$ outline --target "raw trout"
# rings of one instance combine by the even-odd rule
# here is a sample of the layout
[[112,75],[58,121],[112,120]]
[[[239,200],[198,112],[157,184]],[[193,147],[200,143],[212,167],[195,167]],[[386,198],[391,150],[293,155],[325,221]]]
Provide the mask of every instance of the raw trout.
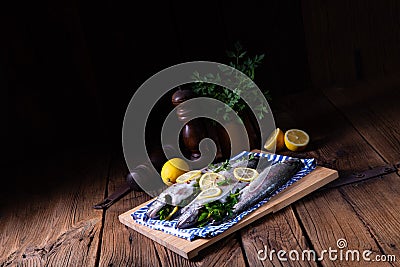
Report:
[[[302,165],[301,160],[288,160],[268,167],[263,170],[256,179],[251,182],[241,182],[225,187],[220,186],[222,193],[220,196],[201,200],[195,199],[186,207],[182,209],[182,215],[179,217],[177,227],[180,228],[188,228],[198,225],[201,220],[202,213],[208,214],[207,219],[203,224],[209,224],[216,225],[231,218],[267,197],[271,196],[277,189],[283,185],[297,173],[301,169]],[[232,201],[236,201],[236,195],[238,200],[233,205]],[[215,219],[213,213],[218,213]],[[235,199],[231,198],[235,195]]]
[[240,193],[239,198],[239,202],[233,206],[233,214],[238,214],[241,212],[254,205],[265,198],[270,196],[279,188],[283,185],[297,173],[302,167],[302,162],[298,159],[290,160],[277,163],[262,171],[258,177],[250,183],[250,185],[243,189]]
[[174,184],[170,186],[160,194],[154,202],[149,207],[147,212],[147,216],[153,219],[158,219],[160,216],[158,212],[168,205],[173,206],[184,206],[191,202],[200,192],[200,188],[196,185],[199,181],[193,180],[187,183]]

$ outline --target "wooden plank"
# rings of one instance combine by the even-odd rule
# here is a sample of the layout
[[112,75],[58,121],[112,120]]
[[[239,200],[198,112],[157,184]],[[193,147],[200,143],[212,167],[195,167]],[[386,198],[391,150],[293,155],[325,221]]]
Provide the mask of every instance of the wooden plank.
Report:
[[341,171],[345,171],[364,170],[369,168],[383,165],[384,163],[377,153],[372,150],[359,134],[354,129],[348,122],[323,95],[320,91],[312,91],[296,94],[275,100],[273,108],[276,126],[284,130],[296,128],[305,130],[310,136],[310,142],[305,151],[297,152],[293,152],[286,150],[280,153],[296,157],[313,157],[317,159],[318,164]]
[[399,71],[400,66],[399,33],[399,13],[400,7],[398,1],[394,0],[382,1],[371,1],[359,0],[347,1],[343,0],[331,1],[306,0],[302,2],[303,21],[306,45],[308,52],[308,60],[310,67],[311,80],[316,88],[337,85],[348,84],[364,78],[371,78],[394,73]]
[[328,1],[323,4],[325,8],[324,12],[327,22],[327,32],[322,32],[329,43],[330,52],[329,54],[329,66],[331,82],[333,84],[341,84],[355,81],[355,75],[354,60],[353,35],[354,29],[351,21],[352,15],[352,11],[349,7],[349,2],[345,0],[339,0],[335,1]]
[[385,252],[388,255],[395,255],[398,260],[400,257],[400,250],[399,246],[400,234],[400,225],[399,221],[400,215],[400,206],[396,204],[400,202],[400,179],[397,173],[393,173],[386,176],[368,181],[368,186],[361,188],[355,185],[347,186],[344,189],[346,190],[340,190],[344,198],[351,206],[355,211],[362,223],[368,227],[370,232],[376,241],[381,250]]
[[[340,239],[345,239],[348,245],[347,249],[357,249],[360,251],[369,250],[373,251],[373,255],[381,254],[380,249],[373,238],[369,234],[368,229],[358,217],[338,190],[331,190],[318,193],[299,202],[295,207],[311,241],[314,248],[317,253],[318,257],[321,257],[321,251],[330,249],[338,249],[337,242]],[[321,262],[323,266],[341,266],[345,264],[348,266],[359,266],[360,262],[331,261],[326,254]],[[368,264],[374,266],[390,266],[390,264],[379,263],[383,265],[376,264]]]
[[387,162],[392,163],[400,162],[400,133],[398,129],[400,129],[400,110],[398,100],[400,97],[400,75],[383,78],[361,83],[355,86],[347,88],[328,88],[324,90],[324,94],[342,111],[355,127],[366,139],[380,155],[382,155]]
[[[285,262],[280,261],[277,257],[263,259],[266,254],[259,254],[260,249],[268,252],[283,250],[287,251],[292,250],[300,251],[312,249],[311,245],[307,240],[305,234],[302,229],[300,223],[293,210],[292,205],[278,212],[262,218],[250,225],[240,231],[243,247],[250,266],[257,266],[261,264],[265,266],[285,265]],[[317,266],[317,263],[312,261],[308,262],[295,262],[297,261],[288,263],[288,266]]]
[[[283,114],[277,113],[276,120],[277,125],[283,129],[296,128],[304,129],[311,135],[311,142],[307,151],[300,153],[285,153],[295,156],[305,155],[317,158],[319,162],[334,167],[340,171],[349,170],[361,170],[384,164],[381,158],[365,141],[344,118],[321,93],[313,91],[279,100],[280,109],[284,110]],[[295,209],[314,248],[318,252],[331,247],[336,249],[336,243],[339,238],[345,238],[352,249],[371,249],[375,255],[390,252],[377,245],[376,237],[387,241],[389,237],[379,234],[375,229],[380,229],[375,217],[380,216],[384,219],[387,211],[383,210],[377,210],[377,214],[366,216],[362,220],[353,206],[349,204],[351,197],[345,197],[348,188],[356,185],[351,185],[339,189],[326,190],[308,197],[296,204]],[[388,202],[387,198],[368,193],[374,189],[370,181],[358,184],[359,194],[376,202]],[[333,262],[325,258],[321,263],[325,265],[341,265],[341,261]],[[391,229],[397,229],[399,222],[387,221]],[[355,202],[359,205],[365,201],[352,194]],[[377,232],[376,236],[371,235],[371,231]],[[298,116],[298,114],[308,114],[308,116]],[[390,210],[390,205],[385,206]],[[345,263],[351,265],[356,263]],[[375,125],[378,129],[380,125]],[[398,246],[398,242],[394,244]]]
[[161,262],[166,266],[185,266],[189,265],[210,266],[246,266],[247,260],[244,254],[243,254],[241,245],[238,240],[239,236],[232,235],[231,236],[221,240],[214,244],[214,246],[209,247],[200,252],[198,256],[189,260],[181,257],[174,252],[159,244],[154,243],[160,252],[159,254]]
[[[325,95],[340,109],[373,148],[388,162],[393,164],[400,162],[400,134],[398,130],[400,127],[400,110],[396,101],[400,96],[399,90],[400,84],[400,78],[396,75],[389,78],[379,79],[361,83],[351,88],[333,88],[324,90]],[[369,187],[361,189],[355,186],[348,186],[342,193],[345,198],[354,209],[358,216],[369,229],[383,252],[390,254],[395,254],[399,257],[399,244],[400,237],[398,236],[400,225],[397,218],[400,216],[397,203],[399,195],[400,181],[398,174],[391,174],[379,179],[375,179],[369,182]],[[357,95],[357,103],[351,103],[350,99],[354,99]]]
[[[124,210],[128,206],[130,207],[143,202],[150,198],[143,193],[137,192],[133,192],[117,202],[113,205],[105,212],[104,227],[102,237],[101,250],[99,262],[99,266],[128,266],[137,265],[142,266],[147,265],[156,266],[159,264],[157,254],[154,246],[150,240],[145,239],[141,239],[139,235],[133,231],[129,231],[118,222],[117,219],[118,214]],[[124,181],[127,170],[122,159],[114,159],[111,165],[108,186],[108,192],[109,194],[115,191]]]
[[[133,192],[109,208],[106,213],[102,244],[101,249],[100,266],[124,266],[129,265],[150,266],[196,266],[199,264],[206,266],[245,266],[245,260],[238,241],[236,237],[220,240],[219,245],[207,250],[207,249],[197,257],[190,261],[154,242],[150,239],[135,231],[125,226],[118,221],[118,215],[150,199],[146,194],[138,192]],[[122,160],[114,163],[111,172],[109,186],[109,192],[113,192],[123,181],[123,178],[127,170]]]
[[[277,251],[282,250],[288,251],[292,250],[301,251],[311,249],[309,242],[307,241],[299,223],[294,213],[292,206],[290,206],[277,213],[264,217],[241,230],[240,232],[242,239],[243,248],[250,266],[278,266],[282,265],[293,266],[317,266],[317,263],[312,261],[298,262],[295,261],[287,262],[280,261],[275,255],[271,260],[267,254],[273,250]],[[260,254],[258,253],[261,249],[265,251]],[[266,259],[262,258],[267,255]]]
[[32,159],[32,165],[28,164],[15,170],[16,176],[20,183],[19,188],[19,193],[9,196],[11,200],[3,210],[0,222],[0,266],[6,266],[94,266],[96,261],[100,230],[102,223],[102,212],[93,209],[92,205],[101,200],[104,196],[105,187],[108,168],[108,158],[102,153],[96,154],[75,152],[66,156],[57,156],[52,159]]
[[301,179],[286,190],[277,195],[264,205],[221,234],[215,237],[208,239],[199,239],[192,241],[188,241],[168,234],[160,231],[154,230],[134,222],[132,219],[131,214],[138,209],[149,203],[151,200],[139,206],[120,215],[119,218],[122,223],[150,238],[160,244],[170,249],[180,255],[189,259],[195,256],[203,249],[211,245],[221,239],[235,232],[260,218],[277,211],[282,208],[287,206],[309,193],[337,178],[338,176],[337,171],[318,166],[317,169]]

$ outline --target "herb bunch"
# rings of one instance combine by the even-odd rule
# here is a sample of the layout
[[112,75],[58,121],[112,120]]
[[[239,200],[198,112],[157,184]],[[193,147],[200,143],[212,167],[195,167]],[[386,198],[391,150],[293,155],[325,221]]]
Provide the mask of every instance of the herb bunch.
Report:
[[[195,82],[192,86],[194,92],[201,96],[214,98],[226,104],[227,106],[225,110],[221,109],[217,110],[217,113],[224,112],[223,117],[224,120],[230,120],[232,117],[230,113],[231,109],[235,112],[238,113],[246,108],[246,104],[241,98],[250,99],[252,103],[259,103],[253,107],[256,112],[259,119],[262,119],[268,111],[267,107],[261,99],[259,94],[253,81],[255,78],[255,70],[261,65],[265,55],[263,54],[252,57],[243,48],[239,42],[235,43],[233,51],[227,51],[226,53],[229,61],[228,66],[224,65],[219,65],[220,72],[225,77],[222,80],[220,73],[209,73],[202,76],[199,72],[194,72],[192,77]],[[267,100],[271,99],[268,89],[262,94]],[[225,84],[227,85],[224,87],[216,84]],[[225,87],[233,88],[235,90],[231,90]],[[241,73],[245,74],[246,76],[242,75]]]
[[217,200],[206,204],[204,206],[200,211],[200,215],[198,219],[199,227],[202,227],[211,222],[220,222],[225,219],[233,215],[232,211],[235,204],[237,204],[239,200],[238,195],[239,197],[239,189],[234,193],[230,193],[225,202],[223,203]]

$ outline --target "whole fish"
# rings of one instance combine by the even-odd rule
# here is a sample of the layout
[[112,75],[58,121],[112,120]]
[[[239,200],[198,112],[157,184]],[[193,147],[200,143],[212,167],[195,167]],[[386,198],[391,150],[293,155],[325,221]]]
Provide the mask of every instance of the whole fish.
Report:
[[208,198],[200,199],[196,198],[188,205],[182,209],[180,217],[178,219],[177,228],[188,228],[194,226],[199,223],[199,218],[201,214],[201,210],[203,209],[206,204],[211,203],[215,201],[219,201],[221,203],[225,203],[230,194],[234,193],[238,190],[240,190],[246,186],[249,182],[235,182],[234,184],[230,184],[222,186],[217,186],[223,191],[219,196]]
[[259,176],[254,180],[245,188],[240,192],[239,198],[239,202],[233,206],[233,215],[238,214],[243,211],[252,206],[258,202],[270,196],[279,188],[283,185],[295,175],[301,168],[303,164],[298,158],[293,160],[289,160],[277,163],[273,165],[261,172]]
[[[198,185],[198,181],[193,180],[189,182],[191,183],[174,184],[163,191],[157,198],[149,207],[146,213],[147,216],[153,219],[160,219],[160,211],[165,208],[173,206],[181,208],[185,206],[191,202],[200,192]],[[247,165],[256,166],[260,158],[252,157],[250,159],[246,156],[234,161],[232,160],[221,163],[211,165],[203,170],[202,173],[209,172],[218,172],[223,175],[227,176],[232,176],[233,168],[238,167],[243,167],[247,162]],[[174,214],[174,218],[178,216],[183,212],[180,208],[179,211]],[[228,171],[224,169],[230,169]]]
[[247,182],[237,181],[234,177],[233,172],[235,168],[240,167],[244,167],[257,166],[260,158],[252,157],[249,159],[246,157],[241,158],[241,159],[229,162],[229,165],[226,170],[219,171],[218,173],[224,176],[226,180],[226,184],[218,186],[222,192],[219,196],[209,198],[201,199],[196,198],[188,205],[181,210],[177,225],[178,228],[188,228],[193,226],[197,224],[199,220],[200,214],[206,204],[211,203],[217,201],[221,203],[225,203],[229,196],[234,193],[244,188],[249,183]]
[[[211,217],[208,223],[215,225],[220,223],[236,215],[260,201],[271,195],[291,178],[301,169],[302,165],[301,160],[288,160],[268,167],[263,170],[256,179],[251,182],[241,182],[234,184],[234,186],[219,187],[222,191],[221,195],[217,197],[199,200],[196,198],[187,206],[182,211],[182,213],[178,220],[177,228],[188,228],[197,225],[202,211],[204,212],[204,206],[209,203],[220,203],[223,205],[217,205],[221,210],[225,218],[220,218],[216,220]],[[233,195],[231,194],[238,195],[238,201],[235,205],[227,207],[224,207],[224,203],[231,204],[227,202],[228,197]]]
[[180,183],[174,184],[165,189],[149,207],[147,211],[147,216],[153,219],[157,219],[160,217],[159,213],[162,209],[168,205],[173,206],[184,206],[191,202],[200,192],[198,185],[198,181],[192,180],[188,183]]

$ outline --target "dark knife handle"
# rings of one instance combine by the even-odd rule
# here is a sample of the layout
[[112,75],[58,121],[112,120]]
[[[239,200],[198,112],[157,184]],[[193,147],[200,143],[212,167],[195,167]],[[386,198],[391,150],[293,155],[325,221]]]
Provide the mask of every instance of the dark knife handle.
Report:
[[94,209],[105,209],[109,207],[118,200],[124,196],[128,193],[132,191],[132,188],[126,183],[120,187],[113,193],[109,196],[99,203],[93,206]]
[[392,173],[397,171],[396,163],[395,165],[391,165],[387,164],[387,165],[380,166],[369,169],[362,171],[339,171],[339,178],[324,186],[319,189],[320,190],[342,186],[367,180],[372,178],[379,177]]
[[131,172],[126,175],[126,182],[121,186],[114,192],[99,203],[93,206],[94,209],[105,209],[109,207],[124,196],[133,190],[139,192],[143,191],[140,187],[136,182],[136,180],[140,177],[146,177],[146,174],[147,176],[149,172],[149,168],[148,166],[143,164],[138,166]]
[[137,183],[136,181],[145,181],[146,177],[150,177],[159,174],[155,172],[160,172],[163,165],[167,160],[166,155],[168,154],[170,158],[173,157],[179,157],[180,153],[171,145],[165,145],[160,149],[156,149],[151,152],[150,158],[150,162],[142,161],[142,163],[134,168],[131,172],[126,175],[126,182],[120,187],[112,194],[107,197],[101,202],[93,206],[93,208],[98,209],[105,209],[109,207],[118,200],[133,190],[135,191],[142,192],[143,190]]

